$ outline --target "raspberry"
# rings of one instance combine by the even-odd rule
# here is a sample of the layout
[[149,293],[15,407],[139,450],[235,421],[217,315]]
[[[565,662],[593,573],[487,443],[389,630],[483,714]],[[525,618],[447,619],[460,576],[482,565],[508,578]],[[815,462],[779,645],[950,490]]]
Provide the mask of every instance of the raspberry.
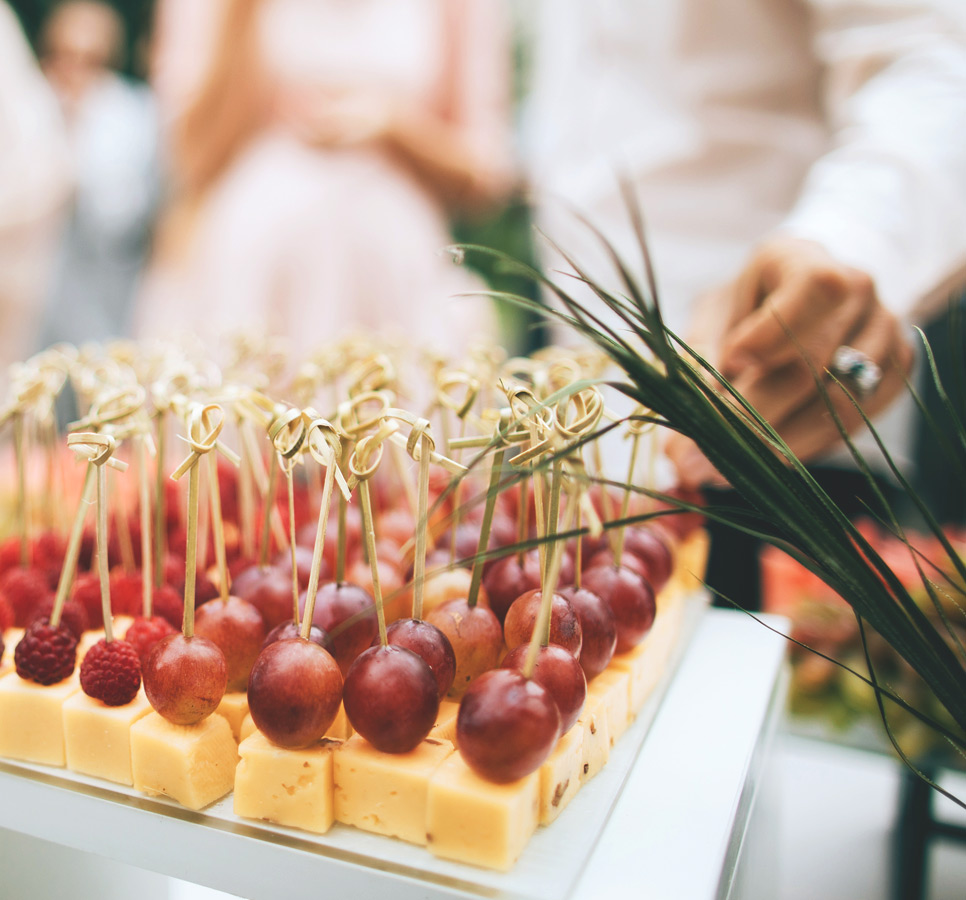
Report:
[[[78,640],[89,627],[89,619],[85,607],[76,601],[69,600],[64,603],[61,614],[61,622],[67,625]],[[32,621],[42,618],[49,620],[53,610],[55,598],[51,596],[39,603],[31,620]]]
[[20,627],[24,627],[34,618],[33,613],[40,602],[50,596],[51,592],[44,572],[31,568],[14,567],[5,572],[0,580],[0,592],[7,600],[14,611],[15,623]]
[[180,630],[182,625],[184,609],[183,598],[175,588],[168,584],[163,584],[153,592],[153,613],[167,620],[175,629]]
[[0,595],[0,633],[13,626],[15,621],[14,611],[9,602],[6,598]]
[[14,656],[16,669],[21,678],[45,685],[55,684],[70,676],[74,669],[76,659],[77,639],[63,622],[55,628],[45,619],[38,619],[28,626],[23,637],[16,647]]
[[60,534],[53,532],[45,532],[36,536],[32,542],[31,554],[32,566],[42,571],[46,577],[48,585],[52,590],[56,590],[64,560],[66,549],[66,541]]
[[141,614],[143,601],[142,595],[143,587],[143,579],[141,573],[132,573],[119,570],[110,575],[110,584],[112,609],[115,614],[135,616]]
[[90,627],[99,629],[103,627],[100,580],[96,573],[83,573],[76,576],[71,592],[71,599],[83,606],[87,613]]
[[166,618],[156,615],[149,618],[137,617],[127,630],[124,640],[133,645],[139,657],[143,661],[148,653],[161,638],[178,631]]
[[13,536],[4,541],[0,546],[0,574],[5,573],[9,570],[20,566],[21,560],[20,540],[18,536]]
[[124,640],[108,641],[101,639],[91,647],[83,659],[80,669],[80,681],[82,689],[88,696],[101,701],[108,706],[120,706],[129,703],[137,694],[141,684],[141,675],[138,654],[133,645]]

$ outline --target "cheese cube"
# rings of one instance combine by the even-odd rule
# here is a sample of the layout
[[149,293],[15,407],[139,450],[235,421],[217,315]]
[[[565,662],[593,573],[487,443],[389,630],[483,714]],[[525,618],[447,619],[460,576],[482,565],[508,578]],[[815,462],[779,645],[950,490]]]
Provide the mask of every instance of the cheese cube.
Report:
[[583,729],[582,744],[582,781],[587,781],[594,777],[607,763],[611,746],[606,713],[600,700],[588,697],[583,710],[576,726]]
[[80,689],[78,673],[76,669],[70,677],[57,684],[46,686],[22,679],[16,672],[10,672],[0,679],[0,756],[54,766],[65,766],[65,749],[63,719],[63,703]]
[[334,819],[333,794],[333,749],[339,742],[324,739],[307,749],[289,750],[277,746],[256,730],[239,745],[240,760],[235,774],[234,793],[234,813],[239,816],[264,820],[320,834],[328,831]]
[[702,588],[706,569],[709,546],[709,537],[707,532],[702,529],[692,533],[687,539],[676,547],[675,556],[676,561],[671,579],[662,593],[687,594]]
[[611,747],[626,730],[631,720],[630,705],[630,680],[627,672],[609,666],[589,683],[587,691],[588,703],[592,699],[600,702],[607,721],[608,733]]
[[544,826],[554,820],[576,794],[581,784],[583,765],[583,745],[584,729],[578,725],[574,725],[559,741],[553,753],[539,769],[540,785],[540,803],[539,822]]
[[428,736],[433,739],[447,741],[456,744],[456,722],[460,703],[443,699],[440,703],[436,721]]
[[345,713],[344,704],[340,704],[339,710],[334,721],[325,734],[324,737],[340,741],[344,741],[350,738],[353,734],[353,729]]
[[517,859],[537,827],[540,801],[540,779],[538,771],[511,784],[494,784],[476,775],[456,753],[441,764],[430,781],[427,807],[426,840],[429,849],[436,856],[493,869],[508,870]]
[[63,705],[63,719],[67,767],[73,771],[127,785],[133,785],[130,732],[132,724],[152,711],[142,689],[130,703],[112,708],[80,691],[71,696]]
[[449,742],[426,739],[408,753],[392,754],[380,752],[359,735],[355,735],[334,752],[334,781],[335,815],[338,821],[361,829],[402,839],[412,843],[426,844],[426,806],[429,780],[444,759],[453,753],[453,746]]
[[644,642],[626,653],[613,656],[609,667],[627,673],[629,680],[629,708],[631,713],[636,715],[658,684],[663,673],[666,660],[659,641],[655,642],[652,638],[660,638],[659,617]]
[[132,756],[134,787],[145,794],[170,796],[189,809],[199,810],[231,791],[238,757],[236,744],[227,720],[218,715],[212,715],[191,726],[174,725],[153,711],[131,727]]
[[248,713],[244,718],[239,729],[239,741],[242,742],[253,733],[258,730],[250,713]]
[[242,722],[249,712],[247,692],[229,691],[224,694],[215,712],[225,718],[231,727],[235,740],[239,742]]

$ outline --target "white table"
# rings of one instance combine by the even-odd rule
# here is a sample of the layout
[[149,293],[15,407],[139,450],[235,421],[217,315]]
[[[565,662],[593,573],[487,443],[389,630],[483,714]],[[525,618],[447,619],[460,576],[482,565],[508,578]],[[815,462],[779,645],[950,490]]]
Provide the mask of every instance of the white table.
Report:
[[[759,867],[757,854],[767,861],[768,810],[760,808],[753,834],[766,835],[765,845],[748,830],[754,808],[767,806],[763,784],[771,741],[784,702],[786,642],[742,613],[709,609],[701,619],[594,850],[570,895],[576,900],[638,898],[649,900],[712,900],[748,896],[746,872],[753,870],[762,896],[767,896],[768,875]],[[256,839],[243,827],[204,827],[205,816],[180,809],[159,814],[150,802],[113,802],[109,790],[72,791],[40,778],[24,778],[0,766],[0,830],[0,897],[15,884],[25,886],[9,896],[67,896],[59,888],[65,868],[75,874],[72,900],[165,897],[164,881],[150,872],[175,877],[255,900],[314,898],[321,896],[417,898],[482,895],[458,881],[429,884],[402,871],[380,871],[345,859],[321,858],[292,842]],[[135,890],[139,870],[148,870]],[[784,627],[784,620],[768,619],[770,624]]]

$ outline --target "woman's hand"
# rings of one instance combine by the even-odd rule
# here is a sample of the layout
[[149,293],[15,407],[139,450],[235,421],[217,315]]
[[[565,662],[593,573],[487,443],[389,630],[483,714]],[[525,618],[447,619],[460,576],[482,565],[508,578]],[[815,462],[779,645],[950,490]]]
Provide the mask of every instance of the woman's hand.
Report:
[[[850,432],[863,421],[844,392],[831,382],[825,370],[833,370],[833,357],[839,347],[853,347],[879,367],[882,380],[865,396],[850,378],[838,376],[870,417],[886,408],[900,392],[913,361],[913,353],[898,319],[879,302],[872,281],[866,274],[837,262],[821,245],[796,238],[774,238],[758,248],[736,280],[705,298],[698,317],[704,331],[695,336],[695,349],[702,352],[779,433],[796,455],[806,460],[834,446],[841,437],[816,383],[816,376],[825,380],[833,407]],[[674,434],[666,447],[685,487],[724,481],[691,441]]]
[[291,94],[281,99],[277,106],[279,119],[298,137],[311,146],[330,148],[345,148],[390,142],[399,117],[392,100],[380,94],[358,91],[316,91]]

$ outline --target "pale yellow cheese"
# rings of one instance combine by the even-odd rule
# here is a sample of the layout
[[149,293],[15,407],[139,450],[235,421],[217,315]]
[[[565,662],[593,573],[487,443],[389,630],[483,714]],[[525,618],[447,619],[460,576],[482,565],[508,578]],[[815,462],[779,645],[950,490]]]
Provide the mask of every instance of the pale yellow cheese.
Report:
[[225,718],[231,727],[235,740],[239,742],[242,723],[249,711],[247,692],[235,691],[229,691],[224,694],[215,712]]
[[428,736],[433,739],[448,741],[456,745],[456,724],[459,707],[459,702],[444,700],[440,702],[436,723]]
[[582,781],[589,781],[608,763],[611,744],[605,707],[599,699],[588,696],[576,726],[583,730],[582,743]]
[[662,593],[688,594],[702,588],[707,562],[709,546],[709,536],[705,530],[699,529],[691,534],[684,542],[678,544],[675,550],[675,565],[670,579]]
[[243,719],[239,729],[239,741],[242,742],[249,736],[257,730],[253,719],[250,712]]
[[218,715],[211,715],[195,725],[184,726],[172,724],[153,711],[131,727],[132,756],[134,787],[145,794],[170,796],[189,809],[201,809],[230,792],[233,786],[238,753],[231,729],[226,719]]
[[344,705],[340,703],[340,707],[335,719],[323,737],[329,738],[334,740],[345,741],[353,735],[353,729],[345,712]]
[[436,856],[493,869],[508,870],[517,859],[537,827],[540,801],[540,779],[538,771],[514,783],[501,785],[488,782],[472,772],[458,754],[453,754],[442,763],[430,780],[427,806],[426,829],[426,845]]
[[70,677],[57,684],[46,686],[22,679],[13,671],[0,678],[0,756],[55,766],[65,766],[65,749],[62,707],[65,701],[80,689],[78,674],[76,668]]
[[629,676],[627,672],[610,666],[588,683],[587,702],[593,700],[599,702],[606,718],[610,743],[612,747],[617,740],[626,730],[631,720]]
[[681,632],[685,610],[685,596],[680,594],[665,594],[659,599],[658,612],[651,630],[641,644],[627,653],[614,656],[609,667],[627,672],[630,680],[630,714],[636,714],[652,694],[664,675]]
[[643,643],[625,654],[615,655],[611,661],[610,667],[627,673],[629,680],[629,708],[634,715],[640,710],[660,681],[666,662],[666,655],[659,640],[661,636],[660,617],[655,620],[655,626]]
[[426,805],[429,780],[441,763],[454,752],[450,742],[426,739],[409,753],[393,754],[380,752],[359,735],[354,735],[334,752],[334,782],[335,816],[338,821],[364,830],[395,837],[417,844],[426,843]]
[[574,797],[579,789],[582,778],[584,729],[576,724],[559,741],[553,753],[539,769],[540,785],[540,801],[539,821],[543,826],[552,822]]
[[73,771],[127,785],[133,785],[130,732],[132,724],[152,711],[142,689],[130,703],[112,708],[80,691],[66,700],[63,706],[63,719],[67,767]]
[[316,833],[325,833],[332,825],[334,818],[333,795],[333,749],[339,742],[325,739],[307,749],[291,750],[278,747],[256,730],[242,741],[239,747],[240,760],[235,774],[234,795],[234,813],[242,817],[263,820]]

